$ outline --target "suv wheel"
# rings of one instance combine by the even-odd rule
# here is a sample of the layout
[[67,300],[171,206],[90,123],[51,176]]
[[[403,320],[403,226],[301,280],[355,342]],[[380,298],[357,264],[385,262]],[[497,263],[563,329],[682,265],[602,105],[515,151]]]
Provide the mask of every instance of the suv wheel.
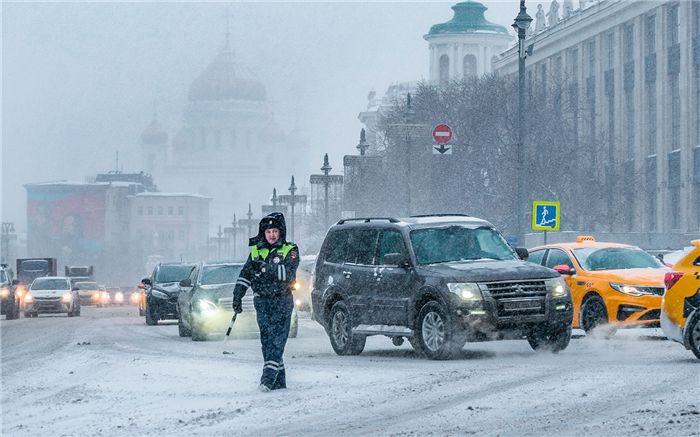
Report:
[[417,330],[418,343],[421,351],[430,359],[436,360],[451,359],[461,350],[465,343],[454,338],[451,326],[442,307],[438,303],[433,301],[428,303],[423,306],[419,314]]
[[178,319],[178,332],[180,337],[190,337],[191,335],[191,331],[186,327],[185,327],[181,316],[179,316]]
[[590,332],[597,328],[601,328],[601,331],[604,331],[604,338],[612,338],[617,330],[611,326],[604,326],[609,324],[607,309],[604,301],[601,297],[596,295],[591,297],[584,302],[581,308],[579,317],[580,321],[579,326],[589,335],[594,333]]
[[190,317],[191,337],[192,341],[205,341],[206,339],[206,333],[202,329],[200,326],[199,328],[197,323],[193,322],[192,317]]
[[158,318],[154,316],[153,311],[153,306],[149,304],[148,299],[146,302],[145,319],[147,325],[152,326],[157,325],[158,321]]
[[688,341],[690,348],[696,357],[700,360],[700,311],[695,311],[693,315],[687,320],[687,324],[686,328],[688,331]]
[[363,351],[366,340],[366,336],[352,334],[352,323],[349,311],[346,304],[341,301],[334,303],[330,313],[330,326],[329,337],[334,351],[339,355],[358,355]]
[[557,353],[565,349],[569,344],[571,337],[572,329],[571,325],[567,324],[554,326],[544,323],[535,326],[528,334],[527,339],[533,350],[540,351],[549,351],[553,353]]

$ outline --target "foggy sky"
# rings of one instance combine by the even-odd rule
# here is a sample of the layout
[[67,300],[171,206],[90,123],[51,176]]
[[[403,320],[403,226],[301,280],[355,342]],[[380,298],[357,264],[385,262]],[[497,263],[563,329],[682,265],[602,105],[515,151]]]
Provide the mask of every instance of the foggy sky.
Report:
[[[455,2],[151,2],[75,2],[1,2],[2,23],[2,221],[14,221],[17,233],[26,232],[26,191],[22,184],[57,180],[84,181],[86,177],[116,169],[116,152],[119,152],[119,169],[126,173],[141,172],[140,134],[152,120],[155,103],[158,120],[171,139],[180,127],[190,85],[218,53],[225,42],[227,13],[229,17],[230,43],[240,62],[250,67],[267,89],[268,101],[272,101],[276,123],[289,134],[298,119],[301,130],[311,141],[311,157],[318,157],[305,169],[290,169],[299,186],[308,184],[308,174],[320,172],[324,153],[328,152],[333,174],[342,174],[342,155],[355,154],[362,125],[356,117],[367,105],[367,93],[373,88],[380,98],[390,84],[428,78],[429,69],[428,43],[423,38],[432,25],[451,20]],[[487,19],[509,29],[519,9],[517,0],[485,1]],[[528,1],[528,11],[533,17],[537,3]]]

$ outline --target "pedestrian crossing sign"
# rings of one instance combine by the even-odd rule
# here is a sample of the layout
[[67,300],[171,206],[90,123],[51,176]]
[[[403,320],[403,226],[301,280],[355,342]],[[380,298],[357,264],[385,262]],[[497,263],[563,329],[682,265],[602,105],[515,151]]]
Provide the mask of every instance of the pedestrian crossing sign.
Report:
[[559,230],[560,218],[560,202],[533,202],[533,217],[532,230]]

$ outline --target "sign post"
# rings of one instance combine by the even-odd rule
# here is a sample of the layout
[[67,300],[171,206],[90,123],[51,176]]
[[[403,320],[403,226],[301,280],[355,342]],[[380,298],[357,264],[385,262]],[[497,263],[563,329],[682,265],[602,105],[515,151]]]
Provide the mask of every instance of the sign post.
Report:
[[452,137],[452,131],[449,126],[444,124],[440,124],[434,128],[433,133],[432,131],[433,138],[440,146],[432,146],[433,154],[438,154],[443,155],[447,154],[452,155],[452,147],[446,147],[445,144],[449,142]]
[[539,202],[533,202],[532,230],[544,230],[544,244],[547,244],[547,230],[559,230],[560,222],[560,202]]

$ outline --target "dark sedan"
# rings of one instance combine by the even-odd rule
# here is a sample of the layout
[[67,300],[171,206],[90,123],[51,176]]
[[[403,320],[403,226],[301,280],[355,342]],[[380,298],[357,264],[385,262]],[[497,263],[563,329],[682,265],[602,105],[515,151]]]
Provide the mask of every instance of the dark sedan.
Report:
[[145,278],[141,281],[145,286],[145,310],[146,324],[151,326],[157,324],[159,320],[172,319],[178,319],[179,316],[177,303],[180,290],[179,282],[188,277],[196,265],[193,263],[159,263],[155,268],[152,274],[149,278]]

